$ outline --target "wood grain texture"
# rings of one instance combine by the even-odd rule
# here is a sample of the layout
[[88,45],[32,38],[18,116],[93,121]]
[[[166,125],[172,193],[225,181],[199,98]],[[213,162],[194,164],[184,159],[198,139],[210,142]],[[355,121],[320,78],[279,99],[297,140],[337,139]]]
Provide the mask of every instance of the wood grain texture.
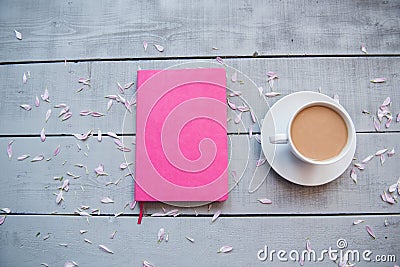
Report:
[[[359,47],[362,43],[366,44],[368,52],[374,54],[398,54],[400,50],[399,1],[358,1],[342,2],[325,0],[296,2],[259,1],[186,1],[176,0],[167,2],[161,1],[123,1],[111,2],[106,0],[78,2],[72,1],[58,1],[50,3],[46,1],[39,1],[34,4],[27,0],[17,2],[9,0],[0,2],[0,47],[0,62],[7,62],[78,59],[133,58],[213,56],[250,56],[256,51],[261,55],[328,55],[362,54]],[[166,47],[163,53],[158,52],[152,45],[156,43]],[[14,35],[14,28],[23,34],[23,40],[17,40]],[[142,48],[145,40],[150,44],[147,51]],[[215,51],[211,48],[216,47],[220,49]]]
[[[118,93],[117,82],[123,84],[136,81],[136,72],[139,67],[143,69],[181,68],[205,66],[222,67],[215,61],[160,61],[154,60],[150,61],[73,63],[33,64],[0,66],[0,85],[4,93],[0,108],[0,133],[4,135],[15,134],[38,134],[44,126],[48,134],[69,134],[86,132],[90,129],[135,134],[135,107],[132,114],[128,113],[123,105],[115,103],[107,113],[106,108],[108,100],[104,96]],[[395,57],[372,57],[370,58],[301,58],[224,60],[228,75],[227,92],[242,91],[241,99],[232,97],[231,101],[239,105],[244,102],[252,108],[259,121],[265,116],[268,108],[285,95],[302,90],[317,91],[319,87],[321,92],[329,96],[338,94],[340,102],[348,111],[358,132],[375,132],[371,116],[362,113],[363,108],[374,114],[385,99],[390,96],[393,102],[391,109],[394,116],[400,112],[400,79],[400,61]],[[273,90],[282,93],[278,98],[265,99],[259,96],[258,86],[264,87],[264,93],[271,90],[266,83],[266,71],[276,71],[280,78],[275,81]],[[35,97],[43,94],[45,87],[49,90],[51,103],[42,102],[39,108],[34,107],[28,112],[20,108],[19,104],[29,104],[33,106]],[[248,112],[243,117],[243,124],[235,124],[232,119],[228,124],[229,133],[247,132],[251,122]],[[61,109],[54,109],[53,105],[66,102],[73,114],[72,118],[63,122],[57,116]],[[79,111],[88,109],[101,112],[107,115],[99,118],[79,116]],[[78,83],[78,78],[91,78],[91,87],[86,86],[79,94],[74,92],[83,85]],[[400,131],[400,124],[393,122],[387,130],[382,123],[382,131]],[[243,80],[244,84],[231,82],[230,78],[237,68],[238,79]],[[387,77],[387,82],[380,84],[374,84],[369,81],[378,77]],[[125,98],[130,99],[134,94],[136,84],[126,91]],[[23,72],[31,72],[31,76],[26,85],[22,83]],[[45,114],[48,109],[53,110],[52,117],[45,124]],[[236,113],[228,108],[228,117],[234,118]],[[260,128],[255,124],[252,129],[257,132]]]
[[[112,138],[106,138],[100,143],[93,137],[85,142],[78,141],[72,137],[48,137],[44,144],[37,138],[15,138],[13,146],[13,158],[9,160],[5,151],[7,144],[11,138],[0,138],[0,147],[4,150],[0,155],[2,166],[0,200],[1,206],[11,208],[14,213],[30,213],[49,214],[56,211],[60,214],[73,214],[75,210],[83,205],[88,206],[92,209],[100,209],[101,214],[115,214],[121,212],[128,214],[138,214],[138,207],[132,211],[125,205],[133,200],[133,177],[124,177],[127,173],[136,171],[134,165],[123,171],[118,168],[122,162],[134,162],[134,152],[124,154],[117,150]],[[333,182],[322,186],[308,187],[292,184],[278,175],[266,164],[256,168],[256,163],[260,156],[261,148],[259,143],[245,135],[232,135],[229,139],[231,157],[229,162],[230,188],[229,198],[226,202],[213,204],[210,211],[205,204],[201,207],[189,208],[178,207],[183,214],[201,214],[210,216],[220,209],[226,214],[367,214],[371,213],[382,214],[399,213],[399,204],[390,205],[381,200],[380,194],[398,180],[398,153],[387,159],[382,167],[377,156],[367,164],[365,170],[358,172],[358,184],[354,184],[349,174],[351,167]],[[400,150],[398,141],[400,134],[391,132],[390,134],[358,134],[356,157],[358,162],[382,148],[390,148],[394,147],[396,151]],[[53,179],[57,175],[70,180],[70,190],[64,193],[64,200],[60,205],[56,205],[56,194],[62,183]],[[162,212],[162,206],[168,210],[175,208],[164,203],[149,203],[145,205],[147,214]],[[252,178],[261,181],[267,175],[266,180],[255,193],[249,193],[248,189]],[[109,176],[96,177],[94,170],[101,162]],[[29,162],[37,154],[43,154],[47,158],[51,157],[51,161]],[[264,205],[258,202],[259,198],[270,198],[274,204]],[[111,197],[116,203],[103,204],[99,201],[105,197]],[[17,161],[16,158],[23,154],[30,154],[31,158],[24,161]],[[61,153],[55,157],[51,156],[57,145],[61,145]],[[123,142],[135,151],[131,142],[133,137],[127,137]],[[73,166],[79,163],[88,167],[88,175],[83,169]],[[77,179],[68,176],[67,172],[81,176]],[[105,185],[109,182],[114,182],[121,179],[118,185]],[[76,143],[80,144],[82,150],[78,151]],[[236,178],[232,175],[236,171]],[[235,180],[239,181],[235,187]]]
[[[322,250],[331,248],[345,253],[349,250],[359,250],[361,262],[351,262],[364,266],[393,266],[395,262],[367,262],[362,259],[363,250],[371,250],[371,260],[377,255],[395,255],[398,265],[400,246],[397,238],[400,233],[400,216],[385,216],[307,217],[221,217],[212,224],[209,218],[145,218],[141,225],[136,225],[136,217],[104,217],[90,218],[89,223],[83,218],[68,216],[7,216],[5,223],[0,228],[0,265],[5,267],[14,266],[38,266],[42,263],[46,263],[50,266],[62,266],[67,261],[73,260],[81,266],[141,266],[144,259],[156,266],[261,266],[267,265],[280,266],[296,266],[300,263],[291,260],[284,262],[279,261],[275,253],[273,260],[260,261],[257,257],[257,252],[267,246],[269,250],[285,250],[288,254],[292,249],[301,252],[306,249],[306,240],[310,240],[311,247],[319,258]],[[305,266],[338,266],[325,255],[325,260],[317,262],[305,260]],[[168,242],[157,243],[157,233],[161,227],[169,234]],[[233,245],[232,252],[225,254],[216,252],[223,245]],[[348,245],[347,249],[339,250],[336,242],[340,239],[345,239]],[[367,224],[371,226],[377,236],[373,240],[364,229]],[[98,244],[106,245],[115,254],[109,254],[99,249]],[[351,225],[355,219],[365,219],[365,223],[358,225]],[[193,237],[194,244],[186,240],[186,236]],[[115,230],[117,232],[114,239],[108,238]],[[84,234],[78,232],[84,229],[89,231]],[[42,240],[45,235],[51,236],[46,240]],[[84,242],[85,238],[94,244]],[[383,226],[386,218],[388,226]],[[67,247],[58,245],[67,243]],[[332,255],[340,255],[339,251]]]

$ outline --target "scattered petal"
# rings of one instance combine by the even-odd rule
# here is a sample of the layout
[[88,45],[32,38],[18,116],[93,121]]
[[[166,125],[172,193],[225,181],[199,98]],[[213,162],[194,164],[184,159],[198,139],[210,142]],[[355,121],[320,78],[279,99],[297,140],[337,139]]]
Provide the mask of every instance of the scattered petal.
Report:
[[118,217],[124,213],[122,212],[121,212],[114,214],[115,219],[117,217]]
[[52,111],[50,108],[46,113],[45,120],[46,124],[49,119],[51,115]]
[[7,215],[3,215],[1,216],[0,217],[0,225],[1,225],[5,222],[6,216]]
[[353,223],[353,225],[357,225],[361,223],[365,222],[365,220],[355,220]]
[[132,201],[129,205],[129,207],[132,211],[136,206],[137,202],[136,201]]
[[91,244],[92,244],[92,240],[91,242],[90,240],[86,238],[85,237],[84,242]]
[[367,52],[365,44],[361,44],[361,47],[360,48],[363,53],[367,54]]
[[45,130],[43,127],[40,133],[40,138],[43,143],[46,139]]
[[35,98],[35,106],[38,107],[40,106],[40,101],[37,95]]
[[391,98],[389,97],[388,96],[382,104],[382,106],[387,106],[391,104]]
[[101,142],[102,140],[102,133],[100,129],[98,129],[97,138],[98,142]]
[[221,64],[225,63],[224,62],[222,58],[220,57],[216,57],[216,61],[220,63]]
[[236,116],[234,120],[235,124],[236,124],[240,123],[242,119],[241,120],[242,114],[242,112],[239,112]]
[[392,116],[388,116],[387,122],[385,123],[385,127],[388,128],[389,128],[391,123],[393,119],[393,117]]
[[358,163],[354,163],[354,166],[358,168],[360,170],[364,170],[365,169],[365,165],[363,164]]
[[237,80],[237,72],[235,71],[232,76],[231,79],[232,82],[236,82]]
[[270,98],[275,97],[280,95],[280,93],[278,92],[267,92],[269,93],[265,93],[265,97],[266,96]]
[[68,192],[69,190],[69,179],[68,179],[64,180],[64,181],[60,189],[65,191]]
[[74,261],[67,261],[66,263],[65,261],[64,267],[74,267],[79,265]]
[[108,96],[104,96],[104,98],[107,98],[111,100],[117,100],[118,98],[118,96],[116,95],[106,95]]
[[373,83],[382,83],[386,81],[386,78],[375,78],[370,81]]
[[396,183],[392,185],[391,185],[388,190],[390,192],[388,193],[392,193],[395,192],[398,186],[398,184]]
[[216,219],[217,221],[217,219],[220,215],[221,214],[221,210],[219,210],[216,212],[215,213],[212,218],[211,221],[212,222],[214,222]]
[[83,234],[88,232],[88,230],[80,230],[80,234]]
[[395,155],[395,150],[393,147],[391,150],[387,152],[387,156],[389,157],[393,157],[391,156]]
[[3,208],[0,210],[8,214],[11,213],[11,209],[7,208]]
[[164,228],[160,228],[157,235],[157,241],[158,243],[162,242],[162,241],[164,238],[165,232]]
[[373,118],[374,127],[376,131],[380,131],[380,125],[378,120],[374,117]]
[[53,107],[55,108],[65,108],[68,106],[66,104],[62,103],[60,104],[58,104]]
[[382,200],[390,204],[395,204],[395,200],[393,198],[391,194],[388,194],[385,190],[381,196]]
[[373,239],[376,239],[376,237],[371,227],[367,225],[366,228],[366,230]]
[[357,184],[357,174],[354,168],[353,168],[350,173],[350,177],[351,177],[355,184]]
[[111,199],[112,198],[106,197],[102,199],[101,202],[102,203],[106,204],[113,203],[115,202]]
[[110,235],[110,239],[114,239],[117,232],[116,230]]
[[262,165],[266,163],[266,159],[264,158],[260,159],[259,159],[256,164],[256,167],[260,167]]
[[99,112],[91,112],[91,116],[94,117],[100,117],[104,116],[104,114]]
[[45,158],[44,157],[43,155],[39,155],[35,157],[30,161],[33,162],[41,161]]
[[21,32],[18,31],[14,29],[15,35],[15,36],[18,40],[22,40],[22,36]]
[[48,267],[50,266],[46,263],[40,263],[40,265],[47,267]]
[[47,88],[46,88],[43,95],[41,95],[42,100],[48,102],[49,102],[49,93]]
[[154,267],[151,263],[145,260],[143,262],[143,267]]
[[61,189],[58,194],[56,196],[56,203],[59,204],[60,204],[63,199],[63,192]]
[[112,132],[107,132],[107,135],[113,138],[118,139],[119,139],[119,138],[116,133]]
[[380,154],[380,159],[381,165],[383,165],[385,161],[385,157],[383,153],[381,156]]
[[367,114],[371,114],[368,110],[364,109],[363,108],[362,113]]
[[93,112],[89,110],[82,110],[81,112],[80,110],[80,115],[83,116],[87,116],[91,114]]
[[60,152],[61,147],[62,146],[58,145],[53,153],[53,156],[57,156]]
[[113,104],[113,100],[109,100],[107,104],[107,111],[109,111]]
[[309,253],[312,249],[311,248],[311,246],[310,241],[311,240],[307,239],[306,244],[306,248]]
[[340,95],[336,94],[333,96],[333,100],[338,103],[339,103],[339,96]]
[[14,140],[10,140],[7,146],[7,153],[9,158],[13,157],[12,156],[12,144],[13,144],[15,140],[13,139]]
[[87,139],[92,132],[92,130],[89,130],[87,133],[83,134],[73,134],[73,136],[79,140],[83,141]]
[[227,99],[227,103],[229,107],[233,110],[236,110],[237,108],[235,104],[229,101],[229,99]]
[[128,82],[130,83],[126,83],[123,88],[126,90],[130,88],[130,87],[134,85],[134,82]]
[[251,109],[250,112],[251,118],[253,123],[256,123],[256,118],[254,113]]
[[266,198],[261,198],[263,199],[258,199],[259,202],[263,204],[272,204],[272,201],[271,200]]
[[114,254],[114,252],[105,246],[103,245],[99,245],[99,248],[108,253],[113,254]]
[[396,117],[396,122],[400,122],[400,113],[398,113]]
[[28,104],[21,104],[20,107],[27,111],[29,111],[33,108]]
[[30,157],[30,155],[26,154],[24,155],[22,155],[17,158],[18,161],[22,161]]
[[148,44],[147,41],[143,41],[143,45],[144,51],[147,51]]
[[368,156],[362,160],[362,164],[363,162],[364,164],[368,162],[374,158],[374,155],[370,155]]
[[65,113],[63,117],[62,116],[62,121],[68,120],[72,115],[72,112],[69,112]]
[[194,243],[194,239],[192,237],[186,236],[184,237],[192,243]]
[[217,252],[218,253],[227,253],[232,251],[233,249],[233,247],[228,245],[225,245],[221,247]]
[[156,44],[154,44],[154,46],[159,52],[163,52],[164,51],[164,47],[160,45]]
[[257,135],[254,135],[255,140],[259,143],[261,144],[261,138],[260,134],[255,134]]
[[95,169],[95,173],[99,176],[107,176],[109,175],[105,172],[104,171],[104,166],[103,164],[99,164],[99,166]]
[[388,151],[387,147],[386,149],[382,149],[377,151],[375,154],[375,156],[379,156],[387,152]]
[[134,163],[129,163],[125,162],[121,164],[120,165],[120,169],[124,170],[125,169],[129,166],[133,164]]

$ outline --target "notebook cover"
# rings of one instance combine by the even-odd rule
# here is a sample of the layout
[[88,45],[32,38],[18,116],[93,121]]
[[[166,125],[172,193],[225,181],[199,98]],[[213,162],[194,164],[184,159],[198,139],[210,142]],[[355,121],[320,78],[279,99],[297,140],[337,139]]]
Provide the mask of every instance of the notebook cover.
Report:
[[135,201],[222,201],[228,198],[228,150],[227,137],[226,76],[225,69],[219,68],[211,69],[150,70],[139,70],[137,80],[136,154],[135,195]]

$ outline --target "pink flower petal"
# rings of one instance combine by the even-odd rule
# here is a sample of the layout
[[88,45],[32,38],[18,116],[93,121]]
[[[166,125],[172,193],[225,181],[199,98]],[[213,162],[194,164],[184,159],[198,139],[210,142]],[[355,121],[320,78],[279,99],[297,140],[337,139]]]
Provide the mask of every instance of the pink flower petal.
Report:
[[49,119],[51,115],[52,111],[50,108],[46,113],[45,120],[46,124]]
[[357,184],[357,174],[354,168],[353,168],[350,173],[350,176],[354,182],[355,183]]
[[18,31],[14,29],[15,35],[15,36],[18,40],[22,40],[22,36],[21,32]]
[[22,161],[30,157],[30,155],[26,154],[22,155],[17,158],[18,161]]
[[370,81],[373,83],[382,83],[386,81],[388,79],[384,78],[375,78]]
[[106,204],[114,203],[114,202],[111,198],[107,197],[106,197],[102,199],[101,198],[101,203]]
[[92,130],[89,130],[87,133],[83,134],[73,134],[73,136],[79,140],[83,141],[87,139],[92,132]]
[[395,155],[395,150],[393,147],[391,150],[387,152],[387,156],[389,157],[393,157],[391,156]]
[[365,222],[365,220],[355,220],[353,223],[353,225],[357,225],[361,223]]
[[378,150],[375,154],[375,156],[379,156],[387,152],[389,150],[386,148],[384,149]]
[[107,111],[109,111],[110,110],[112,105],[113,105],[113,100],[109,100],[107,104]]
[[92,112],[91,115],[93,117],[100,117],[104,116],[104,114],[99,112]]
[[263,159],[259,159],[256,164],[256,167],[260,167],[262,165],[266,163],[266,159],[264,157]]
[[194,243],[194,239],[192,237],[186,236],[184,237],[192,243]]
[[121,84],[118,82],[117,81],[117,86],[119,91],[120,91],[121,94],[124,94],[125,93],[123,88]]
[[154,46],[159,52],[163,52],[164,51],[164,47],[160,45],[156,44],[154,44]]
[[220,57],[216,57],[216,61],[220,63],[221,64],[225,63],[224,62],[222,58]]
[[103,245],[99,245],[99,248],[108,253],[113,254],[115,253],[107,247]]
[[266,96],[270,98],[275,97],[280,95],[280,93],[278,92],[267,92],[269,93],[265,93],[265,97]]
[[119,138],[116,133],[112,132],[107,132],[106,134],[111,137],[116,139],[120,139]]
[[366,46],[363,44],[362,43],[360,48],[363,53],[367,54]]
[[339,96],[340,95],[336,94],[333,96],[333,100],[338,103],[339,103]]
[[41,95],[42,100],[48,102],[49,102],[49,93],[47,88],[46,88],[43,95]]
[[144,51],[147,51],[148,44],[147,41],[143,41],[143,45]]
[[7,215],[3,215],[1,216],[0,217],[0,225],[1,225],[5,222],[6,216]]
[[42,142],[45,142],[46,139],[45,130],[43,127],[40,133],[40,138]]
[[217,252],[218,253],[228,253],[232,251],[233,249],[233,247],[228,245],[225,245],[221,247]]
[[98,142],[101,142],[102,140],[102,133],[100,129],[98,129],[97,138]]
[[144,262],[143,260],[143,267],[155,267],[152,265],[153,264],[145,260]]
[[120,169],[123,170],[125,169],[130,165],[134,163],[129,163],[125,162],[121,164],[120,165]]
[[363,108],[362,113],[367,114],[371,114],[368,110],[364,109]]
[[237,80],[237,72],[235,71],[232,76],[231,79],[232,82],[236,82]]
[[107,95],[103,97],[106,98],[113,100],[117,100],[118,98],[118,96],[116,95]]
[[211,220],[211,222],[214,222],[216,219],[217,221],[217,219],[220,215],[221,214],[221,210],[217,210],[219,211],[216,211]]
[[66,263],[65,261],[64,267],[74,267],[79,265],[74,261],[67,261]]
[[391,104],[391,98],[389,97],[388,96],[382,104],[382,106],[387,106]]
[[272,204],[272,200],[265,198],[261,198],[263,199],[258,199],[259,202],[263,204]]
[[63,199],[63,192],[61,189],[58,194],[56,196],[56,203],[59,204],[60,204]]
[[137,202],[136,201],[132,201],[129,205],[129,207],[132,211],[136,206]]
[[104,166],[105,165],[101,164],[95,169],[95,173],[99,176],[108,176],[108,174],[104,172]]
[[251,109],[250,112],[251,118],[253,123],[256,123],[256,118],[253,111]]
[[43,155],[39,155],[35,157],[30,161],[32,162],[36,162],[41,161],[45,158],[44,157]]
[[164,239],[165,233],[165,232],[164,228],[160,228],[157,235],[157,242],[159,243]]
[[374,155],[370,155],[368,156],[362,160],[362,164],[363,162],[364,164],[368,162],[374,158]]
[[381,165],[383,165],[385,161],[385,156],[383,153],[381,156],[380,154],[380,159]]
[[10,159],[12,156],[12,144],[13,144],[15,140],[14,139],[10,141],[9,142],[7,146],[7,154]]
[[237,106],[233,103],[228,100],[230,99],[227,99],[227,103],[229,107],[233,110],[236,110],[237,108]]
[[376,237],[371,227],[367,225],[366,228],[366,230],[373,239],[376,239]]
[[130,86],[131,88],[133,84],[134,86],[134,82],[128,82],[130,83],[126,83],[123,88],[126,90],[130,88]]
[[234,120],[235,124],[239,124],[241,122],[242,112],[239,112],[236,116]]
[[91,114],[93,112],[89,110],[82,110],[81,112],[80,110],[80,115],[83,116],[87,116]]
[[60,152],[61,147],[59,144],[54,151],[53,154],[53,156],[57,156]]
[[379,121],[375,119],[375,116],[373,119],[374,127],[376,131],[380,131],[380,126]]
[[309,253],[312,249],[311,248],[311,246],[310,241],[311,240],[307,239],[306,244],[306,248]]
[[398,113],[396,117],[396,122],[400,122],[400,113]]
[[385,191],[383,192],[385,200],[385,201],[390,204],[395,204],[395,201],[391,194],[390,194]]
[[40,106],[40,101],[37,95],[35,98],[35,106],[38,107]]
[[63,117],[62,116],[62,121],[68,120],[72,115],[72,112],[69,112],[65,113]]
[[259,134],[255,134],[257,135],[254,135],[255,140],[259,143],[261,144],[261,136]]
[[364,170],[365,168],[365,164],[355,163],[354,162],[354,166],[358,168],[360,170]]
[[29,111],[33,108],[28,104],[21,104],[20,107],[27,111]]
[[388,128],[389,128],[391,123],[393,119],[393,117],[392,116],[388,116],[387,122],[385,123],[385,127]]

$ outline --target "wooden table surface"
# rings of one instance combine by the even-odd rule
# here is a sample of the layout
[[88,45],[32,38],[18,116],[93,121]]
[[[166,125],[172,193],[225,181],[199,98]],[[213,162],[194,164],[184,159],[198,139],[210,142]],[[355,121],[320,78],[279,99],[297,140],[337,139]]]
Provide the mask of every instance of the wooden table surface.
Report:
[[[304,251],[308,242],[317,255],[330,247],[339,251],[354,250],[360,251],[360,262],[349,259],[358,266],[394,266],[400,263],[400,209],[397,192],[388,192],[389,187],[399,180],[400,123],[395,121],[400,108],[400,1],[192,1],[17,1],[5,0],[0,2],[0,83],[2,94],[0,105],[0,159],[1,165],[0,208],[9,208],[11,212],[0,217],[4,221],[0,226],[0,266],[72,266],[72,260],[81,266],[142,266],[144,260],[155,266],[301,266],[301,262],[279,260],[277,255],[262,262],[256,255],[267,245],[269,250],[285,250],[287,259],[291,250]],[[259,122],[274,103],[286,95],[303,90],[318,91],[331,97],[337,96],[354,121],[357,134],[356,163],[382,149],[394,149],[396,153],[390,157],[384,152],[385,161],[382,166],[379,156],[374,156],[361,171],[351,164],[343,174],[332,182],[321,186],[307,187],[294,184],[281,177],[266,164],[256,167],[261,154],[261,145],[249,135],[248,126],[253,125],[253,135],[260,134],[259,123],[252,124],[249,116],[244,116],[242,123],[227,122],[230,152],[229,170],[231,182],[235,173],[242,176],[240,182],[232,189],[226,202],[186,208],[160,203],[146,203],[142,225],[136,225],[140,209],[127,207],[133,198],[133,177],[125,174],[135,170],[134,164],[124,171],[118,167],[123,162],[134,162],[134,152],[124,153],[117,150],[112,138],[104,136],[102,142],[97,142],[97,130],[116,132],[133,151],[135,135],[135,105],[132,113],[127,113],[123,105],[115,103],[108,112],[106,95],[118,93],[117,81],[123,84],[135,82],[137,69],[162,69],[179,65],[186,66],[208,64],[227,67],[229,89],[243,92],[243,98],[253,110]],[[388,128],[384,117],[378,132],[372,123],[377,111],[388,96],[392,102],[390,108],[393,120]],[[269,91],[266,71],[275,71],[278,75],[272,90],[282,94],[273,98],[260,97],[257,86]],[[53,179],[60,176],[70,180],[69,191],[63,193],[64,200],[57,204],[56,197],[63,182]],[[337,266],[338,262],[326,256],[322,262],[304,260],[304,266]],[[61,110],[53,105],[64,103],[70,107],[72,117],[64,121],[57,117]],[[150,217],[154,213],[169,211],[176,208],[182,213],[176,217]],[[83,143],[72,135],[84,133],[91,129],[96,134]],[[89,217],[76,215],[76,209],[87,208],[100,210]],[[80,110],[92,110],[107,114],[102,117],[80,116]],[[94,169],[102,162],[109,176],[97,178]],[[169,236],[168,242],[157,242],[157,232],[163,227]],[[251,178],[261,182],[266,174],[266,179],[255,192],[249,192]],[[395,204],[382,201],[381,194],[385,191],[394,197]],[[234,67],[238,72],[238,77],[243,83],[229,81]],[[224,244],[234,247],[230,253],[216,253]],[[124,93],[129,100],[135,93],[136,83]],[[361,252],[371,250],[370,262],[364,261]],[[39,98],[48,88],[50,104]],[[340,250],[337,243],[341,238],[347,241],[347,247]],[[78,82],[79,78],[90,78],[90,87]],[[352,168],[356,171],[358,182],[354,182],[350,176]],[[384,83],[372,83],[370,79],[385,77]],[[42,143],[39,134],[44,127],[47,138]],[[32,105],[30,112],[20,108],[21,103]],[[12,157],[7,156],[7,147],[12,139]],[[34,157],[43,154],[44,161],[30,162]],[[222,213],[216,221],[210,221],[218,209]],[[272,199],[272,204],[261,204],[258,199]],[[107,204],[100,203],[106,196],[115,202]],[[53,112],[46,123],[44,117],[49,108]],[[112,250],[113,254],[100,250],[99,244]],[[18,157],[25,154],[31,155],[29,159],[18,161]],[[153,44],[163,45],[165,51],[159,52]],[[14,29],[22,33],[22,40],[17,40]],[[228,117],[234,119],[235,112],[228,108]],[[366,230],[367,225],[374,231],[375,239]],[[88,173],[74,164],[87,165]],[[215,60],[218,55],[224,61],[222,65]],[[36,95],[40,100],[40,107],[35,106]],[[52,156],[58,145],[61,153]],[[149,44],[146,51],[142,45],[145,40]],[[361,45],[365,45],[367,53],[361,52]],[[357,220],[366,220],[356,225],[352,223]],[[81,177],[74,179],[67,172]],[[186,237],[194,238],[193,244]]]

